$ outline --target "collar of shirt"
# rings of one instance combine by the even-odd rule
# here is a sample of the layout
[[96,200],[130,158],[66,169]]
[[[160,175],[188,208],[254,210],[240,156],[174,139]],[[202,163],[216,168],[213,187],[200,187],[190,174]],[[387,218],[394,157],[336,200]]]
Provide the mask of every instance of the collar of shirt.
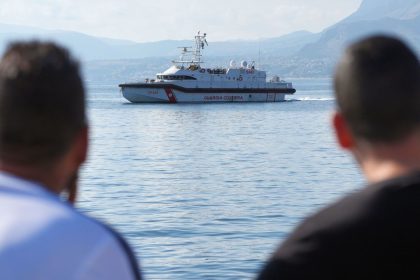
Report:
[[60,198],[56,195],[47,189],[39,183],[25,179],[3,171],[0,171],[0,189],[19,192],[24,193],[29,195],[40,196],[51,199],[55,199],[56,200]]

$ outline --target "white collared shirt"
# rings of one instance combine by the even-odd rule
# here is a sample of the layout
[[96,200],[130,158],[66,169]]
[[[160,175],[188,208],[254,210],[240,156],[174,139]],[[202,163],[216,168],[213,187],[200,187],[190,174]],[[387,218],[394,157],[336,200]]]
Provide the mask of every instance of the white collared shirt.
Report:
[[83,215],[38,184],[18,178],[0,171],[0,279],[126,279],[140,279],[139,271],[135,260],[129,248],[119,236],[100,223]]

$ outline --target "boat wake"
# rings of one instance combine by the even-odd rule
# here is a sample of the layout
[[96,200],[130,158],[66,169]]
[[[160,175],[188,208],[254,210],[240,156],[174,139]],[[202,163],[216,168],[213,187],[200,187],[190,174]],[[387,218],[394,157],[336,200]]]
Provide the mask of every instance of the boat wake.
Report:
[[286,101],[332,101],[336,99],[332,97],[301,97],[299,98],[289,99]]

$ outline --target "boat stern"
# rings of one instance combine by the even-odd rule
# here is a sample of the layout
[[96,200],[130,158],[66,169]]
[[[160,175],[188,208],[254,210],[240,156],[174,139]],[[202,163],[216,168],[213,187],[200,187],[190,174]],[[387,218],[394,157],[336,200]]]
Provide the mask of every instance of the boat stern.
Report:
[[122,96],[129,101],[133,103],[171,103],[171,99],[163,86],[159,87],[149,87],[147,83],[141,83],[131,84],[127,83],[125,84],[120,84],[119,86],[121,90]]

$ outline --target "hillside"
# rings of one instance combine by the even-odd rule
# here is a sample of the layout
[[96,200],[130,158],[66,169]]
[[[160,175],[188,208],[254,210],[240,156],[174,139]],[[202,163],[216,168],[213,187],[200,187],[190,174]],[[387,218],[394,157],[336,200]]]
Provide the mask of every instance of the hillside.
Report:
[[316,59],[328,57],[336,59],[347,45],[353,41],[369,35],[378,33],[398,36],[413,46],[420,55],[420,2],[417,0],[364,0],[358,10],[347,18],[321,32],[320,37],[316,42],[307,44],[297,54],[298,57],[304,57],[310,59]]
[[[0,24],[0,52],[2,52],[7,44],[12,41],[19,40],[26,40],[35,38],[45,40],[53,40],[69,48],[81,59],[85,61],[100,60],[131,59],[139,59],[144,58],[169,56],[176,58],[179,53],[178,47],[183,46],[192,46],[193,42],[193,37],[189,40],[168,40],[153,42],[140,43],[124,40],[117,40],[92,36],[81,33],[75,32],[56,30],[47,30],[29,27],[4,24]],[[210,48],[206,49],[206,55],[213,56],[227,56],[235,58],[257,59],[259,55],[274,55],[280,57],[286,57],[291,55],[308,43],[313,42],[319,38],[319,34],[315,34],[305,31],[299,31],[287,35],[274,38],[267,38],[259,40],[243,40],[216,42],[211,42],[211,34],[209,37]]]
[[[299,31],[286,35],[273,38],[265,38],[258,40],[242,40],[218,42],[212,42],[210,33],[208,39],[210,46],[205,49],[205,62],[210,66],[226,66],[231,59],[240,60],[256,61],[258,65],[272,73],[290,77],[309,77],[330,76],[338,58],[346,46],[351,42],[367,35],[381,33],[395,35],[410,43],[420,56],[420,0],[364,0],[357,11],[348,17],[317,34],[306,31]],[[54,40],[70,48],[85,64],[86,77],[90,80],[113,81],[123,81],[141,79],[144,75],[151,76],[169,66],[171,60],[177,58],[180,46],[189,46],[193,45],[193,40],[170,40],[144,43],[91,36],[82,33],[58,30],[47,30],[30,27],[0,24],[0,53],[10,41],[36,38],[46,40]]]
[[375,20],[383,18],[391,18],[395,19],[406,20],[413,19],[420,15],[420,1],[416,0],[364,0],[361,5],[359,9],[354,13],[344,20],[344,22],[349,22],[369,20]]

